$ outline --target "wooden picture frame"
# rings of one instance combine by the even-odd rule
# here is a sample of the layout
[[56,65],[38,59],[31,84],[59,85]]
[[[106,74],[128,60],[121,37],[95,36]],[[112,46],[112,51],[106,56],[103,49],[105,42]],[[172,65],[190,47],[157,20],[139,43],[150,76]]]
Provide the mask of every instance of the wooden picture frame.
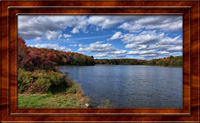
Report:
[[[84,121],[82,122],[97,121],[107,121],[111,122],[122,121],[150,121],[154,122],[159,121],[164,121],[199,122],[199,62],[200,51],[199,36],[199,0],[168,1],[166,0],[155,1],[135,0],[136,1],[128,0],[124,1],[116,0],[82,0],[78,1],[70,0],[51,1],[47,2],[46,0],[35,1],[31,0],[24,0],[14,1],[10,0],[6,1],[0,1],[1,7],[1,45],[0,43],[1,70],[1,122],[18,122],[40,121],[51,122],[56,121],[65,122]],[[152,109],[148,108],[137,109],[133,108],[127,109],[120,108],[104,109],[18,109],[17,106],[17,16],[23,14],[29,15],[40,14],[60,15],[62,14],[71,15],[86,15],[90,14],[94,15],[135,15],[139,14],[146,15],[183,15],[183,109],[173,109],[165,108],[161,109],[157,108]]]

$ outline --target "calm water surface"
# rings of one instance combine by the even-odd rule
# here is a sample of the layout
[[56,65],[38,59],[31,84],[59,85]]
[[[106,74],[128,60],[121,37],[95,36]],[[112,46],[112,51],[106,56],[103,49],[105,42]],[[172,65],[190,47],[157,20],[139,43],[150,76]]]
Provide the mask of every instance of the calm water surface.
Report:
[[91,100],[98,102],[102,102],[104,100],[109,99],[112,104],[113,104],[113,108],[182,108],[182,67],[165,67],[155,66],[133,65],[97,65],[93,66],[59,66],[60,71],[65,72],[69,72],[69,77],[73,78],[77,83],[82,85],[82,89],[85,93],[85,95],[89,96]]

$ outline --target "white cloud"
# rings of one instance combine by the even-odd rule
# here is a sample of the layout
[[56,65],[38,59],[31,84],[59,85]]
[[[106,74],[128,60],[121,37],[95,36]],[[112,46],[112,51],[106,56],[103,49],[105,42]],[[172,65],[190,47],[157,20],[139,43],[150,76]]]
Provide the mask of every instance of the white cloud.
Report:
[[101,29],[97,27],[96,30],[97,31],[99,31]]
[[174,46],[176,47],[171,47],[166,50],[172,52],[177,52],[182,51],[182,46]]
[[126,55],[122,54],[118,55],[114,54],[113,55],[109,55],[108,58],[113,59],[119,59],[126,58]]
[[79,44],[78,46],[81,47],[87,47],[88,45]]
[[75,47],[87,47],[89,45],[77,44],[79,45],[75,44],[71,44],[68,46]]
[[123,15],[118,16],[110,15],[106,16],[94,15],[95,16],[90,16],[88,20],[88,23],[102,28],[103,29],[105,29],[113,27],[113,26],[121,23],[124,22],[134,21],[138,19],[139,18],[141,17],[139,16],[126,16],[128,15],[122,16]]
[[176,36],[175,38],[165,37],[167,36],[164,37],[161,39],[160,40],[158,43],[159,44],[168,44],[181,45],[182,43],[182,39],[180,39],[180,36]]
[[167,50],[168,48],[174,46],[172,45],[164,45],[160,44],[157,44],[153,45],[148,46],[148,48],[146,49],[150,50],[154,49],[161,50]]
[[182,29],[182,16],[175,16],[177,15],[169,16],[163,16],[165,15],[161,16],[158,15],[154,16],[142,16],[142,17],[140,16],[137,20],[133,21],[130,23],[124,22],[126,23],[121,24],[118,28],[123,28],[121,29],[127,30],[131,32],[137,32],[141,30],[142,28],[147,29],[156,29],[170,31],[174,31]]
[[82,47],[78,49],[80,50],[78,51],[94,52],[99,53],[94,55],[96,59],[97,58],[105,58],[103,57],[108,58],[122,58],[126,57],[127,52],[126,50],[122,50],[116,49],[113,45],[108,43],[104,44],[102,43],[104,42],[96,42],[89,45],[89,47],[83,48]]
[[114,59],[119,58],[126,58],[127,55],[127,51],[125,50],[118,50],[116,51],[110,52],[108,57],[112,58],[116,58]]
[[121,38],[121,34],[123,34],[119,31],[120,32],[116,32],[109,40],[113,40]]
[[132,44],[127,44],[125,47],[125,48],[130,49],[136,48],[138,45],[135,43],[130,43]]
[[79,33],[79,30],[76,28],[72,28],[74,29],[70,32],[74,34],[76,33]]
[[86,30],[86,28],[88,24],[87,21],[88,18],[85,16],[75,16],[69,15],[71,16],[65,15],[54,15],[50,16],[44,15],[25,15],[22,15],[18,16],[18,27],[19,37],[21,37],[25,39],[35,39],[36,37],[40,37],[45,35],[48,31],[52,31],[56,32],[65,30],[68,27],[72,27],[77,29],[78,30],[82,30],[84,33]]
[[41,39],[41,37],[37,37],[36,36],[35,41],[40,41]]
[[171,52],[163,51],[149,50],[144,50],[140,51],[139,50],[135,51],[130,51],[126,54],[133,55],[139,55],[152,54],[168,54]]
[[64,34],[64,36],[63,34],[64,38],[70,38],[72,36],[68,34]]
[[71,44],[68,46],[75,47],[78,45],[76,44]]
[[126,54],[129,55],[133,55],[134,57],[132,58],[140,59],[144,59],[148,60],[160,58],[168,57],[174,53],[171,53],[167,51],[163,51],[149,50],[142,50],[140,51],[130,51]]
[[102,52],[115,51],[116,49],[113,45],[108,43],[104,44],[101,43],[103,42],[97,41],[99,42],[92,43],[88,46],[90,47],[83,48],[79,48],[78,51],[82,51],[93,52]]
[[96,57],[106,57],[107,55],[107,53],[99,53],[94,55]]
[[72,39],[77,41],[78,40],[82,40],[95,39],[107,37],[112,36],[110,35],[104,35],[102,36],[98,36],[92,37],[94,36],[91,37],[89,37],[77,38]]
[[[155,18],[154,23],[152,22],[146,23],[142,22],[142,19],[140,23],[139,21],[138,23],[144,24],[142,25],[146,26],[146,29],[157,29],[164,30],[173,31],[180,30],[182,27],[182,18],[178,17],[180,18],[172,18],[160,17],[156,17],[156,20]],[[137,24],[137,21],[136,23]]]
[[146,44],[155,43],[159,41],[159,39],[160,39],[164,37],[164,33],[159,34],[153,33],[155,34],[140,34],[136,35],[132,34],[125,34],[122,40],[124,43],[131,43]]
[[[166,41],[167,40],[171,39],[169,37],[165,37],[165,34],[163,33],[158,34],[154,31],[149,32],[151,33],[143,32],[142,32],[136,35],[137,34],[126,34],[122,35],[121,32],[117,32],[108,40],[121,39],[122,42],[127,43],[133,43],[135,44],[132,44],[132,46],[138,44],[145,44],[143,45],[147,44],[156,43],[163,39],[164,37]],[[177,39],[178,38],[174,38],[174,40],[172,42]],[[129,46],[126,47],[130,47],[130,45],[130,44],[129,45]]]
[[125,50],[120,50],[116,48],[111,44],[109,43],[103,44],[103,42],[97,41],[99,42],[92,43],[87,47],[85,48],[81,47],[77,50],[83,52],[83,51],[88,52],[94,52],[99,53],[94,55],[96,59],[97,58],[107,57],[112,58],[119,58],[126,57],[127,51]]
[[125,48],[130,49],[135,49],[142,50],[143,48],[143,50],[146,49],[147,49],[148,45],[139,45],[135,43],[130,43],[132,44],[127,44],[125,47]]
[[129,23],[125,22],[127,23],[124,23],[117,28],[123,28],[121,29],[127,30],[131,32],[138,32],[142,30],[140,29],[144,28],[139,24],[133,24],[133,25]]
[[141,51],[135,50],[137,51],[129,51],[128,54],[131,55],[136,55],[147,54],[151,54],[157,52],[155,50]]
[[62,36],[62,34],[60,34],[58,38],[59,41]]
[[125,50],[118,50],[113,52],[115,54],[126,54],[128,52]]
[[101,52],[97,54],[94,55],[96,59],[97,57],[98,59],[101,58],[99,59],[104,58],[109,58],[113,59],[120,58],[125,58],[127,54],[127,51],[125,50],[117,50],[115,51]]
[[[178,47],[182,44],[182,40],[180,36],[177,36],[173,38],[167,36],[163,33],[158,33],[155,31],[143,31],[143,32],[136,34],[124,34],[124,35],[118,32],[117,32],[108,40],[120,39],[124,43],[128,43],[125,46],[125,48],[133,50],[141,51],[142,50],[152,50],[165,51],[176,52],[181,51],[179,47],[179,51],[177,47]],[[176,47],[176,49],[171,49],[169,48],[173,48]]]
[[47,31],[45,35],[48,40],[59,40],[60,39],[62,35],[60,34],[63,32],[59,31]]
[[36,44],[34,45],[30,45],[31,47],[44,48],[52,49],[57,50],[64,51],[67,52],[72,50],[63,46],[61,46],[57,44]]
[[111,20],[110,21],[109,16],[92,16],[88,19],[88,23],[91,24],[98,26],[104,29],[107,28],[109,28],[118,23],[118,21],[116,20]]
[[153,57],[158,55],[156,54],[147,54],[143,55],[140,56],[144,57]]

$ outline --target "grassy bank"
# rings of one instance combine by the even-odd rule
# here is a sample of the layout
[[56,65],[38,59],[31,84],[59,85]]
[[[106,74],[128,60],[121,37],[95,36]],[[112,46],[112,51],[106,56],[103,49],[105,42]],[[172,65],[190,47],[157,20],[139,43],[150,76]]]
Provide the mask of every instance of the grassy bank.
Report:
[[60,93],[56,93],[58,94],[19,94],[18,97],[18,108],[88,108],[88,105],[89,99],[86,97],[79,96],[78,98],[76,94]]
[[23,70],[24,69],[19,68],[18,71],[18,108],[85,108],[89,107],[89,98],[83,96],[83,91],[81,90],[81,86],[75,83],[75,81],[68,77],[67,73],[63,73],[58,71],[54,71],[36,70],[32,72]]

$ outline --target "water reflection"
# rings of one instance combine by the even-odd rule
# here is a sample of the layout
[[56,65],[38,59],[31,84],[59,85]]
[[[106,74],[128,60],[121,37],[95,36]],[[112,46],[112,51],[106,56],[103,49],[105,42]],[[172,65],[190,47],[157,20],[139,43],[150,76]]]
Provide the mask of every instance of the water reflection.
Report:
[[97,102],[102,102],[100,101],[108,99],[114,104],[113,107],[116,108],[182,108],[182,68],[178,67],[168,67],[150,66],[128,65],[98,65],[94,66],[60,66],[60,71],[65,72],[69,72],[69,76],[76,80],[77,83],[82,84],[82,88],[86,95],[87,95],[93,100]]

